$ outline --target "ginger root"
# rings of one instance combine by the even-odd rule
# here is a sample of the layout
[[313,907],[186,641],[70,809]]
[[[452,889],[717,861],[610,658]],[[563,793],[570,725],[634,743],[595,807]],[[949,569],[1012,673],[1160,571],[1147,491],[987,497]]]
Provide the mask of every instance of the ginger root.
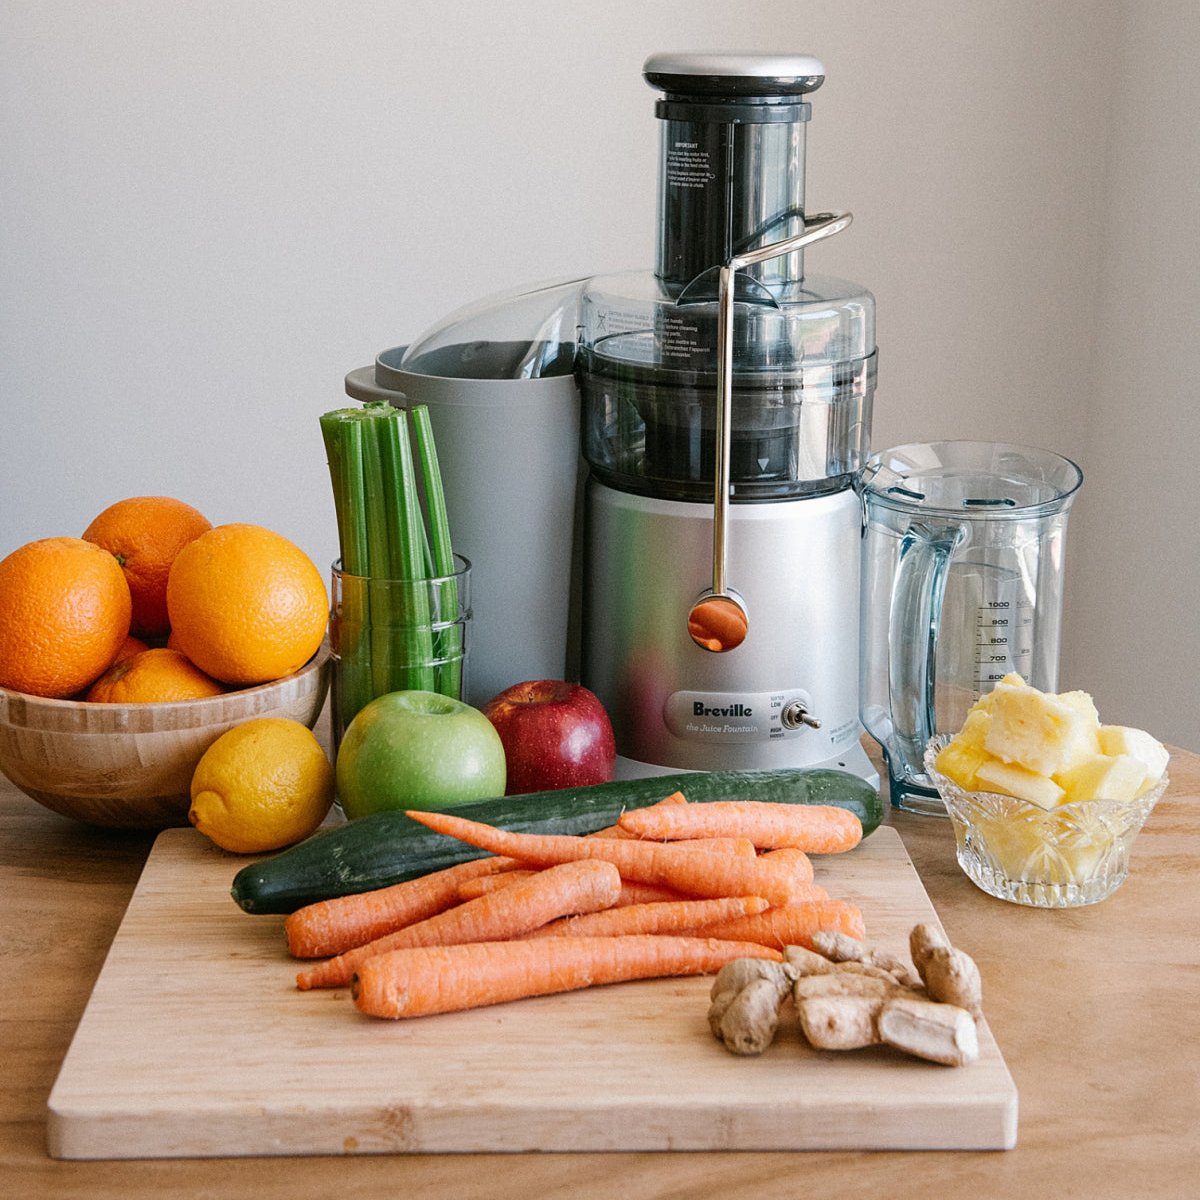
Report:
[[875,1045],[880,1041],[877,1026],[878,1014],[884,1002],[884,996],[842,994],[809,996],[798,1002],[797,1009],[803,1034],[814,1048],[828,1050],[849,1050]]
[[814,935],[813,942],[815,949],[833,962],[842,964],[859,963],[865,968],[872,968],[894,978],[902,986],[917,988],[921,986],[921,982],[908,966],[897,956],[877,948],[869,948],[861,941],[839,931],[821,931]]
[[880,1041],[913,1055],[949,1066],[963,1065],[978,1057],[979,1046],[975,1021],[966,1010],[953,1005],[916,997],[896,996],[884,1003],[877,1015],[875,1024]]
[[982,989],[980,972],[976,963],[965,953],[951,945],[940,930],[927,924],[921,924],[914,927],[910,935],[910,953],[929,995],[932,999],[963,1008],[977,1020],[982,1016]]
[[879,977],[848,971],[837,971],[798,977],[792,987],[793,999],[797,1002],[810,998],[840,996],[883,997],[896,989],[895,983]]
[[741,1055],[760,1055],[773,1041],[783,1006],[794,979],[794,973],[782,963],[770,960],[745,958],[732,961],[721,968],[711,989],[708,1019],[713,1033],[734,1053]]
[[735,1054],[759,1054],[772,1043],[787,996],[791,996],[804,1037],[817,1050],[847,1050],[885,1044],[912,1055],[947,1065],[963,1065],[979,1057],[976,1023],[981,1017],[981,985],[978,967],[968,955],[952,946],[936,926],[918,925],[910,933],[909,948],[915,971],[899,957],[838,932],[824,931],[813,936],[812,947],[785,946],[783,963],[743,958],[723,967],[712,987],[709,1021],[715,1035]]

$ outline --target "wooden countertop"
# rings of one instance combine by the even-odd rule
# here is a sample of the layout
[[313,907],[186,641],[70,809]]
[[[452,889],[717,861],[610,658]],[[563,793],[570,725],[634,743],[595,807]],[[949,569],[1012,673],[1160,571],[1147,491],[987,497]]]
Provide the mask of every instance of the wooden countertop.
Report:
[[986,1153],[648,1153],[409,1156],[86,1162],[55,1162],[45,1152],[46,1101],[154,836],[89,829],[40,808],[0,776],[0,889],[4,905],[0,1015],[5,1085],[0,1091],[0,1185],[13,1197],[157,1200],[164,1196],[303,1200],[350,1193],[359,1200],[408,1194],[459,1199],[560,1196],[683,1197],[720,1195],[725,1200],[801,1195],[980,1198],[1026,1195],[1132,1198],[1193,1197],[1200,1154],[1200,1046],[1193,1019],[1199,970],[1200,756],[1177,750],[1171,763],[1172,784],[1135,845],[1130,880],[1113,896],[1095,907],[1040,912],[994,900],[976,889],[955,865],[952,832],[944,820],[890,814],[952,939],[975,956],[983,972],[986,1015],[1020,1092],[1019,1145],[1013,1151]]

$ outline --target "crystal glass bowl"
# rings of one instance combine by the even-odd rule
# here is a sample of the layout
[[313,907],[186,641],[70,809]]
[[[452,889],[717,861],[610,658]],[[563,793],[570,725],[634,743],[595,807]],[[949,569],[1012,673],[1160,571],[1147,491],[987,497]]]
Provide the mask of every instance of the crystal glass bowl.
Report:
[[995,793],[965,791],[935,768],[936,755],[952,739],[940,734],[927,744],[924,765],[943,800],[955,832],[958,862],[971,881],[988,894],[1014,903],[1045,908],[1067,908],[1097,903],[1112,894],[1127,879],[1131,845],[1169,782],[1166,775],[1149,791],[1133,800],[1121,801],[1099,798],[1046,810],[1022,800]]

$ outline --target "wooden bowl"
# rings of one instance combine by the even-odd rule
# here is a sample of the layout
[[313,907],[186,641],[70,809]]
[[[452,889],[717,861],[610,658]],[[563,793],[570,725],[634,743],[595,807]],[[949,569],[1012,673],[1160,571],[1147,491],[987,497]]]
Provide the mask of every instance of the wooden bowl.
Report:
[[114,704],[41,698],[0,688],[0,770],[23,792],[51,810],[86,823],[104,827],[153,828],[186,825],[192,773],[204,752],[221,733],[253,717],[287,717],[313,727],[321,711],[328,690],[330,650],[327,641],[301,671],[277,681],[209,698],[158,704]]

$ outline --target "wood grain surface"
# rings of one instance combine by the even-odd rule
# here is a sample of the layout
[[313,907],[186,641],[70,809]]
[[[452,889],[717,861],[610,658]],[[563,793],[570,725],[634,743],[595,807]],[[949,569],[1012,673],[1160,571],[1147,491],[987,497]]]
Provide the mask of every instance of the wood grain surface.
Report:
[[[83,1158],[462,1151],[887,1149],[1004,1149],[1016,1141],[1016,1090],[986,1025],[977,1062],[950,1070],[882,1048],[839,1054],[814,1052],[788,1023],[765,1055],[751,1060],[733,1056],[714,1040],[705,1021],[711,977],[626,983],[396,1023],[359,1016],[347,991],[297,993],[292,984],[297,967],[283,951],[282,919],[243,915],[228,895],[239,862],[190,829],[164,831],[155,844],[50,1097],[49,1147],[55,1157]],[[818,880],[833,894],[860,905],[873,942],[904,955],[911,927],[937,917],[894,828],[883,828],[850,853],[816,859]]]
[[1020,1138],[1008,1152],[629,1152],[538,1154],[435,1154],[86,1161],[56,1161],[47,1154],[47,1100],[152,843],[146,832],[93,830],[47,812],[0,779],[0,955],[0,1044],[6,1083],[0,1091],[0,1184],[10,1196],[55,1200],[159,1200],[163,1196],[229,1200],[316,1200],[349,1193],[359,1200],[394,1200],[397,1195],[465,1200],[554,1200],[592,1196],[639,1200],[700,1197],[746,1200],[803,1195],[959,1200],[1026,1195],[1115,1200],[1145,1197],[1188,1200],[1195,1195],[1200,1121],[1200,1063],[1193,1018],[1200,965],[1198,870],[1200,866],[1200,756],[1176,750],[1171,764],[1172,786],[1135,845],[1130,881],[1100,905],[1064,912],[1036,912],[986,897],[964,877],[954,861],[952,833],[946,821],[890,813],[948,933],[981,963],[988,1018],[1020,1093]]

